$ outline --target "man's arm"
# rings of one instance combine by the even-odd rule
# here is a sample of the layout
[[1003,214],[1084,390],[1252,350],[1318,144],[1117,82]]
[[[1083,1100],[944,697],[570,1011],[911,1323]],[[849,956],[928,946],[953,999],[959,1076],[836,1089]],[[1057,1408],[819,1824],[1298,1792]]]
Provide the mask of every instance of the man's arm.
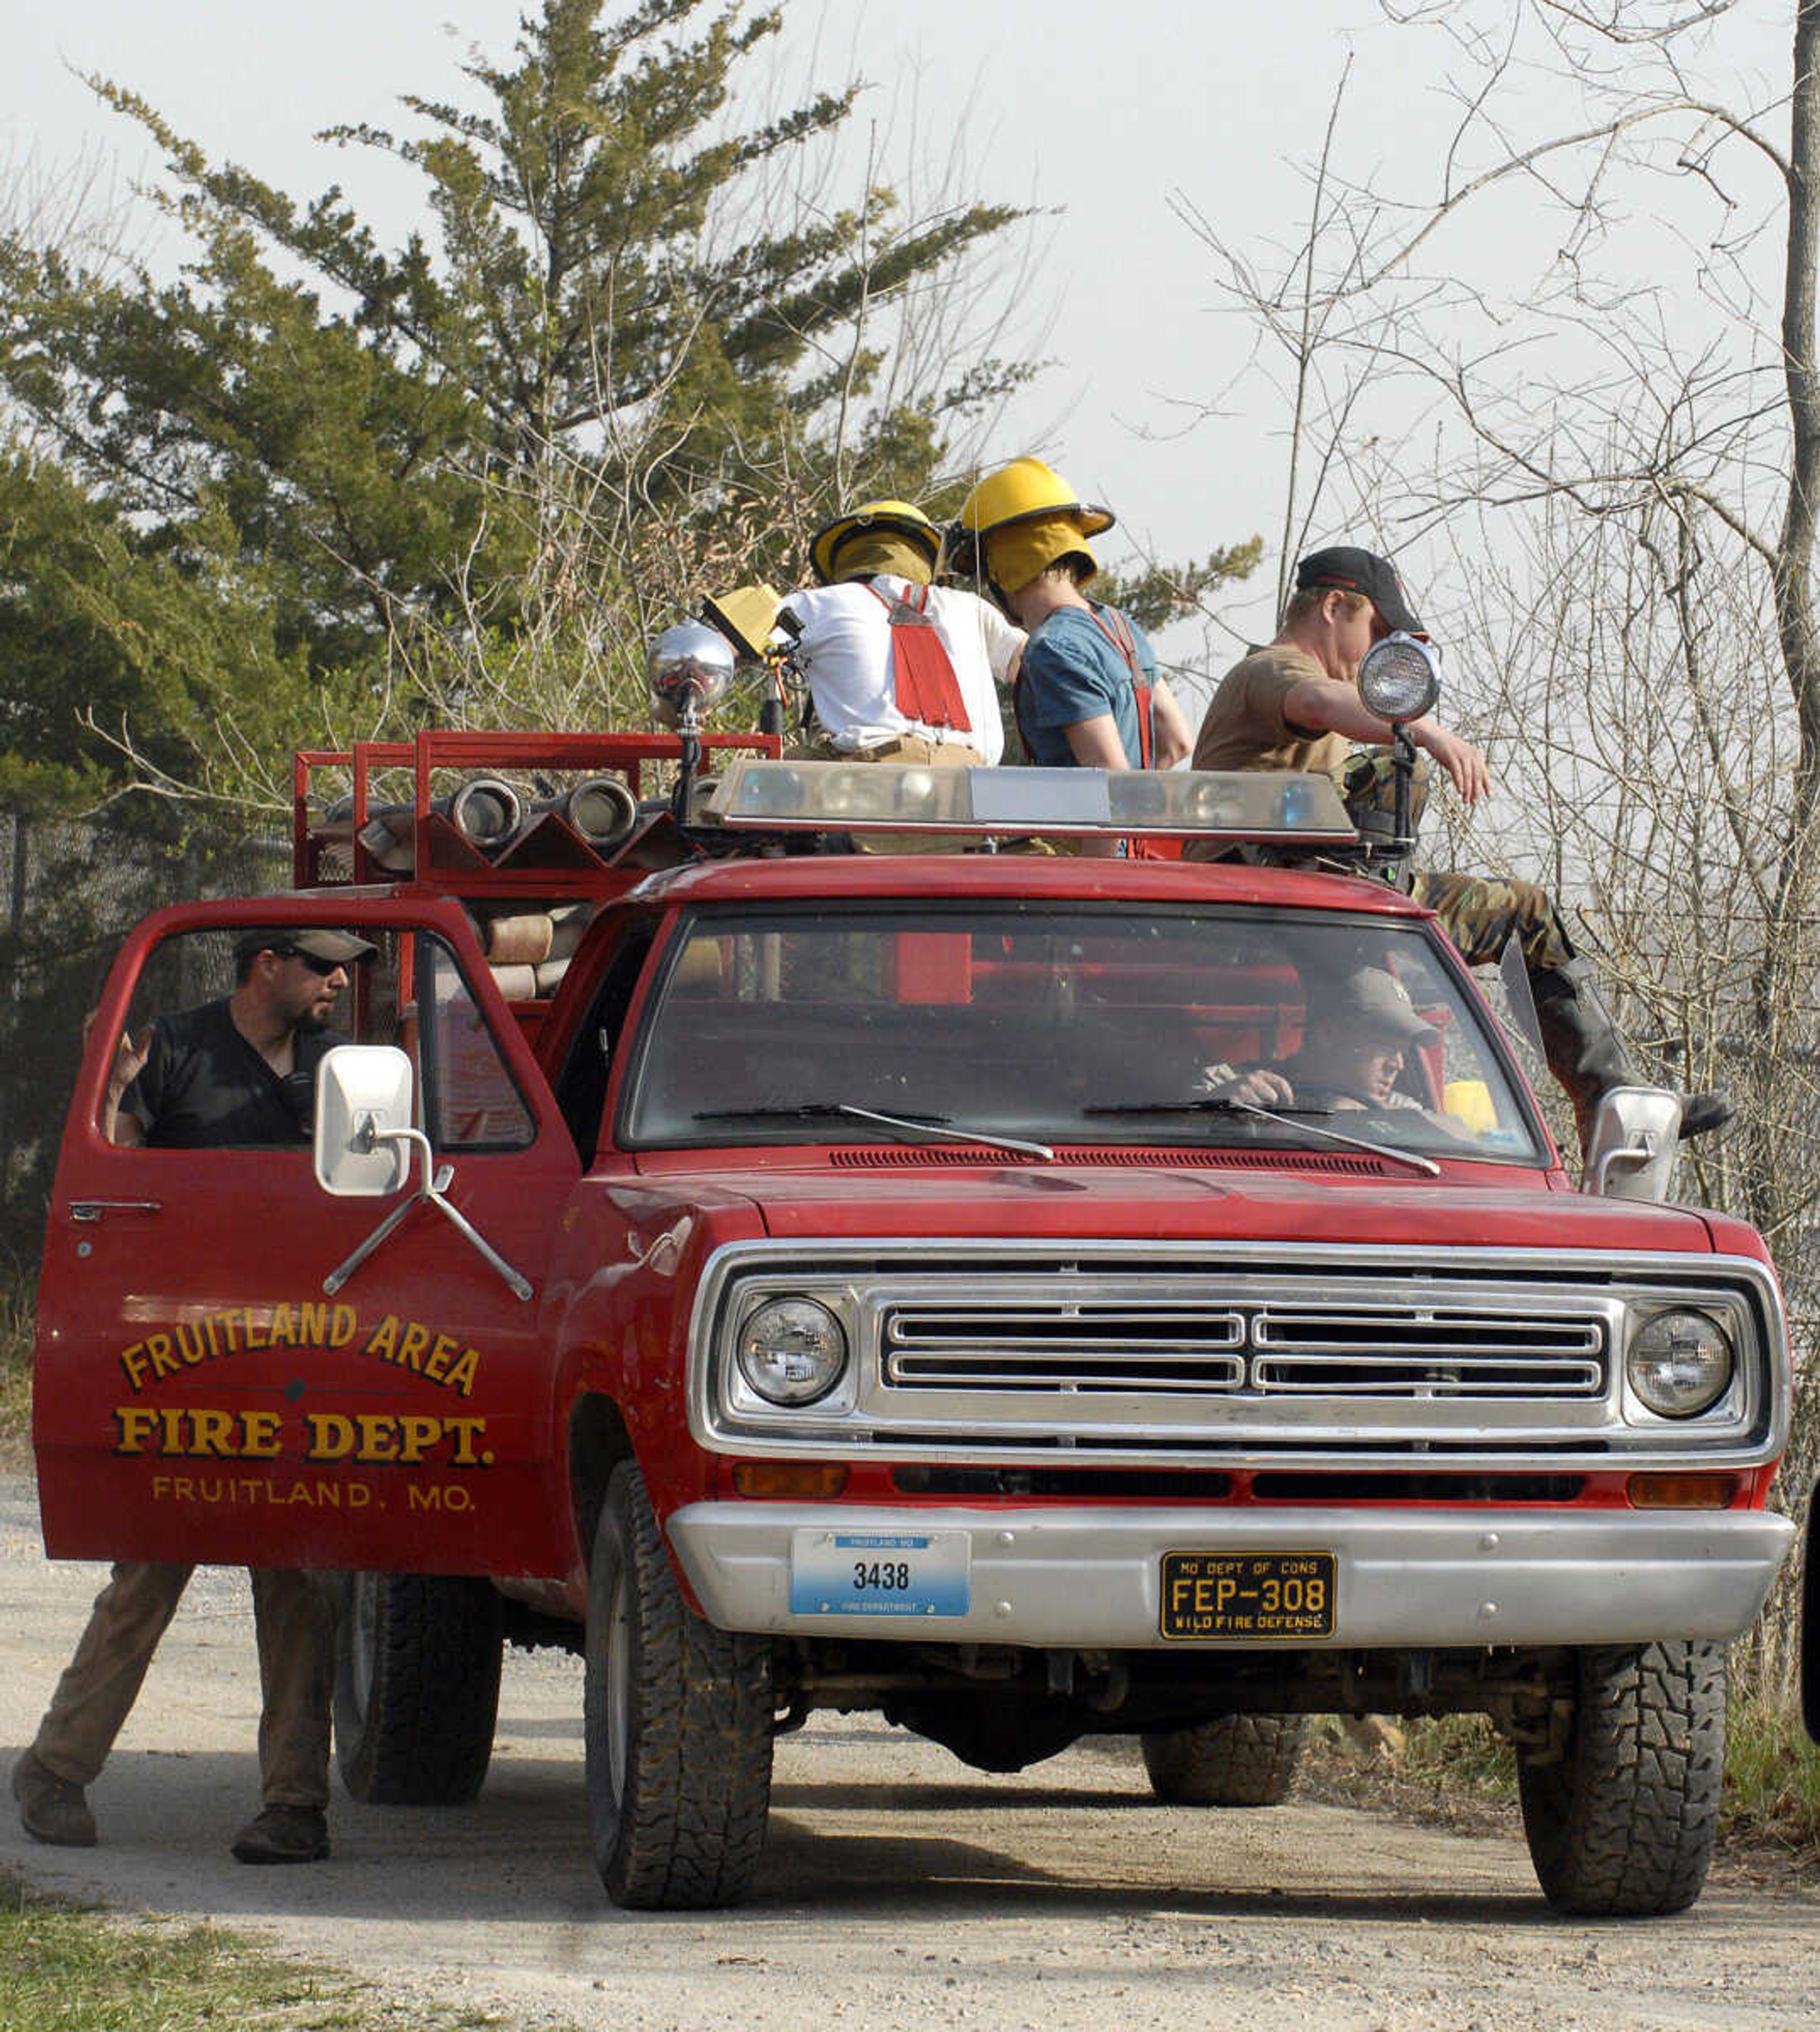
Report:
[[[1391,725],[1369,711],[1353,685],[1323,677],[1299,679],[1284,700],[1283,715],[1288,724],[1307,732],[1332,732],[1354,741],[1379,745],[1388,745],[1393,738]],[[1407,723],[1407,730],[1417,746],[1426,750],[1450,776],[1462,798],[1470,806],[1489,793],[1491,783],[1486,758],[1474,745],[1429,718]]]
[[1008,688],[1015,684],[1027,638],[1025,631],[1009,621],[992,603],[971,594],[965,596],[974,602],[983,648],[996,682]]
[[143,1070],[150,1055],[151,1033],[148,1029],[140,1043],[136,1044],[128,1032],[123,1032],[118,1041],[104,1095],[99,1126],[104,1137],[119,1146],[140,1146],[145,1141],[144,1127],[136,1115],[121,1108],[125,1093]]
[[1295,1093],[1289,1079],[1280,1071],[1267,1066],[1258,1066],[1240,1070],[1224,1063],[1205,1066],[1202,1070],[1200,1092],[1207,1097],[1228,1100],[1254,1106],[1285,1106],[1293,1104]]
[[1194,742],[1186,718],[1164,679],[1158,676],[1153,685],[1151,701],[1153,756],[1153,768],[1168,769],[1189,753]]
[[1077,765],[1085,768],[1125,770],[1130,768],[1114,715],[1103,713],[1069,725],[1062,729]]
[[[1067,726],[1062,729],[1078,767],[1123,770],[1130,767],[1113,715],[1101,714]],[[1079,854],[1085,857],[1119,857],[1123,839],[1083,837],[1079,842]]]

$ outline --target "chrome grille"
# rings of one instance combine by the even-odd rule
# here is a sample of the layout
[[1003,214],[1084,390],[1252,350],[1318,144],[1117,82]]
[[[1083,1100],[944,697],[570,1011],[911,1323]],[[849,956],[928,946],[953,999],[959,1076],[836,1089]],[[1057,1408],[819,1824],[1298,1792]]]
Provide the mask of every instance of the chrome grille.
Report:
[[1605,1325],[1595,1317],[1517,1317],[1472,1308],[1332,1305],[1261,1309],[1253,1317],[1251,1385],[1258,1391],[1459,1398],[1598,1398],[1605,1388]]
[[1233,1390],[1245,1380],[1246,1320],[1238,1309],[1190,1309],[1175,1305],[1071,1303],[898,1307],[888,1310],[884,1324],[884,1368],[887,1383],[902,1388],[979,1389],[1000,1388],[1070,1392],[1101,1391],[1192,1392]]
[[1606,1323],[1598,1313],[1535,1315],[1482,1308],[1262,1302],[1198,1308],[1173,1304],[1019,1302],[954,1305],[903,1302],[887,1307],[882,1323],[883,1380],[891,1389],[1271,1396],[1310,1394],[1381,1399],[1599,1399],[1606,1390]]
[[[689,1380],[690,1431],[713,1451],[984,1469],[1184,1473],[1587,1472],[1644,1460],[1657,1466],[1759,1464],[1786,1433],[1787,1333],[1772,1273],[1751,1258],[1653,1251],[1530,1247],[1504,1249],[1145,1237],[1041,1239],[918,1236],[839,1242],[791,1237],[724,1243],[710,1254],[693,1309]],[[1640,1319],[1667,1305],[1710,1312],[1740,1349],[1740,1382],[1721,1409],[1695,1421],[1654,1420],[1639,1412],[1625,1388],[1622,1351]],[[738,1323],[768,1297],[812,1297],[843,1319],[853,1357],[839,1389],[802,1408],[764,1404],[746,1386],[734,1353]]]

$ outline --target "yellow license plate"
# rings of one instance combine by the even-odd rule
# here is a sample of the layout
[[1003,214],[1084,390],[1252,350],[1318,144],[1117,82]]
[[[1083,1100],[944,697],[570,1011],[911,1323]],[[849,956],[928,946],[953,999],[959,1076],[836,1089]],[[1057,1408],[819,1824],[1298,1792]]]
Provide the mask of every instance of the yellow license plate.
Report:
[[1169,1552],[1163,1555],[1160,1630],[1164,1638],[1193,1640],[1235,1639],[1278,1641],[1328,1638],[1336,1634],[1336,1556],[1326,1552]]

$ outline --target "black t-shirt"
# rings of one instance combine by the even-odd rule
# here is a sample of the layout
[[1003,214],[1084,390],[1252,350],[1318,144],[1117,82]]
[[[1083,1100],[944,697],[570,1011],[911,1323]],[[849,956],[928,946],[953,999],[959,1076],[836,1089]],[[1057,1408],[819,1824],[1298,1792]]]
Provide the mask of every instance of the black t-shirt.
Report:
[[298,1146],[310,1141],[316,1070],[327,1051],[347,1040],[332,1029],[299,1035],[295,1040],[293,1071],[282,1080],[234,1026],[226,999],[155,1018],[148,1062],[122,1098],[121,1110],[139,1120],[149,1146],[171,1148]]

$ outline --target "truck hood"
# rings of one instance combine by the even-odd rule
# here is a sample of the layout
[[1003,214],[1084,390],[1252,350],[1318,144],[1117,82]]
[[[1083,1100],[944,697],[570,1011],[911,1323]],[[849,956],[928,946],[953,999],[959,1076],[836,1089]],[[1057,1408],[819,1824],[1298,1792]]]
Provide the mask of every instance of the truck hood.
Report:
[[[754,1205],[768,1234],[780,1239],[856,1239],[905,1235],[1338,1242],[1367,1246],[1654,1250],[1710,1254],[1714,1242],[1705,1217],[1694,1208],[1599,1198],[1532,1186],[1387,1176],[1339,1179],[1269,1168],[1021,1164],[1012,1159],[1002,1166],[747,1171],[734,1188]],[[700,1201],[698,1195],[723,1201],[734,1179],[721,1171],[645,1178],[647,1187]]]

